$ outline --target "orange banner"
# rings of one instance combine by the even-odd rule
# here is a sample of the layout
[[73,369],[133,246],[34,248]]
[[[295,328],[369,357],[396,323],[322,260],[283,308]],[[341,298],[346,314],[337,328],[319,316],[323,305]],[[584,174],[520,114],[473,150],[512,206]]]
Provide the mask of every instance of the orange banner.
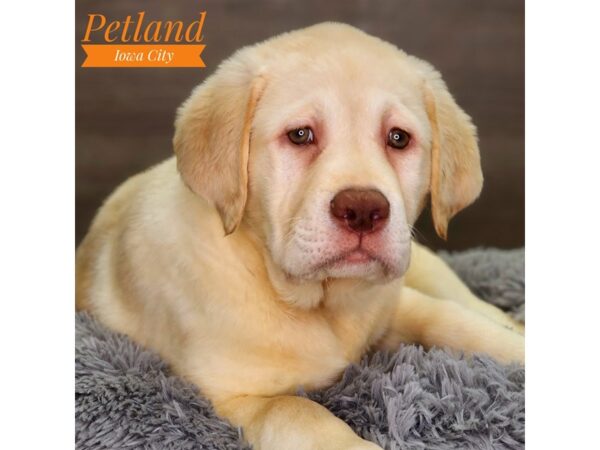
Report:
[[171,45],[129,45],[123,44],[107,45],[81,45],[87,56],[81,67],[120,67],[124,68],[143,67],[205,67],[201,54],[206,45],[193,45],[189,44]]

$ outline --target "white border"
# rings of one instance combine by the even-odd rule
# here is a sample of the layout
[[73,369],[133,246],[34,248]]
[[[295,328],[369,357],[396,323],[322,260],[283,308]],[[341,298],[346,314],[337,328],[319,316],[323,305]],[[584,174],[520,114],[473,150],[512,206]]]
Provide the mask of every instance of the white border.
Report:
[[598,261],[600,226],[599,216],[600,150],[600,113],[598,109],[600,78],[598,59],[600,55],[600,12],[597,2],[576,0],[564,1],[528,1],[526,5],[526,295],[527,300],[526,441],[527,449],[596,449],[600,436],[599,420],[600,377],[597,357],[600,325],[600,265]]
[[0,102],[3,114],[0,188],[2,219],[0,223],[0,255],[2,267],[0,326],[0,340],[2,347],[2,448],[65,449],[74,448],[74,63],[74,2],[13,2],[3,5],[3,20],[0,29],[2,70]]

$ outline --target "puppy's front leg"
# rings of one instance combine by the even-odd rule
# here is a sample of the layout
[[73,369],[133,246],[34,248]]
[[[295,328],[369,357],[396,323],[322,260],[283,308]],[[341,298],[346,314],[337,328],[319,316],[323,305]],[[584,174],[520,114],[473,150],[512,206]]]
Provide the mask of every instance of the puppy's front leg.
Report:
[[510,317],[499,308],[476,297],[445,262],[437,255],[427,248],[413,241],[411,245],[411,264],[404,278],[405,285],[420,291],[425,294],[437,298],[442,298],[458,302],[502,325],[524,335],[524,326]]
[[400,343],[419,343],[427,347],[447,347],[469,353],[486,353],[502,362],[519,362],[524,363],[524,336],[504,327],[493,320],[457,302],[432,297],[409,287],[403,287],[398,301],[395,312],[388,330],[381,342],[380,347],[388,349],[396,349]]
[[322,406],[306,398],[291,396],[261,397],[251,396],[242,396],[222,402],[216,402],[215,407],[218,414],[226,418],[235,425],[243,428],[245,437],[255,450],[315,450],[319,449],[326,450],[346,449],[359,450],[372,450],[381,449],[376,445],[362,439],[352,431],[349,426]]

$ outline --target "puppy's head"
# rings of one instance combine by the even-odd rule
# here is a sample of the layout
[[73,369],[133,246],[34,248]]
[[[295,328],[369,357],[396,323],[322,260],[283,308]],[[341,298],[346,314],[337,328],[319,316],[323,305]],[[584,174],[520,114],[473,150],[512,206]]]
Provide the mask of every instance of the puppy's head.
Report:
[[481,189],[482,179],[475,129],[469,117],[458,107],[434,67],[350,26],[328,23],[285,34],[239,51],[193,92],[178,112],[174,145],[182,178],[191,189],[213,203],[220,213],[226,233],[232,233],[243,220],[264,242],[274,265],[289,278],[298,281],[318,281],[328,278],[354,278],[384,280],[400,276],[408,269],[411,229],[430,194],[435,229],[444,238],[450,218],[476,199]]

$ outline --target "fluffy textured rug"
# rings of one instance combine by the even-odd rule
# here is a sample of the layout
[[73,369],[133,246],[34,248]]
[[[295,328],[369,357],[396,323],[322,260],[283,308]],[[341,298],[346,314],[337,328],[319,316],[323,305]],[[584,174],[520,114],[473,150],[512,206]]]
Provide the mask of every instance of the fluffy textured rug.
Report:
[[[440,349],[427,351],[415,346],[403,346],[395,354],[379,353],[367,356],[359,364],[348,368],[338,383],[326,390],[304,394],[322,404],[349,424],[357,433],[387,449],[524,449],[524,368],[520,366],[503,366],[484,356],[467,360]],[[167,365],[154,353],[138,346],[124,336],[113,333],[84,313],[78,313],[76,319],[76,444],[78,449],[245,449],[239,430],[216,417],[209,404],[193,386],[169,372]],[[483,298],[501,307],[517,318],[524,319],[524,250],[477,250],[443,255],[470,287]]]

